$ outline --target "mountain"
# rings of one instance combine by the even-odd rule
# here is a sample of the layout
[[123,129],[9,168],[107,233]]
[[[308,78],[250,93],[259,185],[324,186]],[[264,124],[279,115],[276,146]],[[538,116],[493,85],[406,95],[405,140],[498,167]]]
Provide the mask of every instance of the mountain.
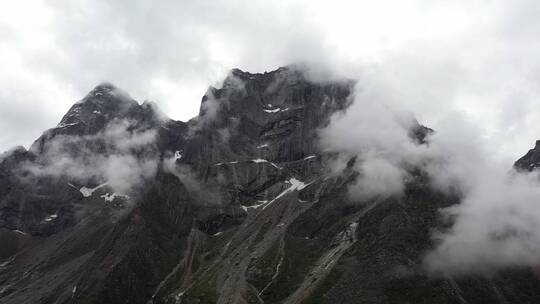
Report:
[[540,167],[540,140],[537,140],[534,148],[530,150],[522,157],[515,162],[514,167],[522,171],[532,171],[539,167]]
[[[73,106],[56,127],[44,132],[28,150],[19,147],[0,155],[0,303],[459,303],[540,303],[540,284],[533,270],[522,268],[505,270],[491,276],[430,276],[424,269],[422,263],[425,253],[433,247],[432,231],[449,225],[440,218],[439,209],[459,203],[459,198],[438,192],[429,186],[426,174],[413,168],[403,198],[383,197],[362,201],[351,199],[346,188],[359,177],[353,166],[357,159],[352,158],[341,174],[329,174],[329,164],[337,155],[320,149],[317,132],[329,123],[333,114],[346,111],[354,85],[353,81],[314,82],[296,67],[284,67],[268,73],[254,74],[233,69],[220,88],[210,87],[202,99],[199,115],[188,122],[173,121],[148,102],[140,104],[110,84],[101,84]],[[410,137],[423,146],[432,130],[417,123],[410,129]],[[515,164],[517,168],[530,168],[539,161],[538,142],[536,148]]]

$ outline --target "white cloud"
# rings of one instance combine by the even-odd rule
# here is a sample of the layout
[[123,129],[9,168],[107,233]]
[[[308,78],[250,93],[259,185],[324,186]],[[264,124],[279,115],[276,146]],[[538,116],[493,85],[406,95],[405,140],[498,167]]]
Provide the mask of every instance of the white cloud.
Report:
[[[354,102],[345,112],[334,115],[329,126],[321,131],[321,144],[324,149],[337,152],[349,157],[338,158],[338,164],[331,164],[340,170],[351,156],[358,157],[353,169],[359,172],[359,178],[349,189],[353,199],[360,201],[379,196],[400,195],[408,177],[406,169],[418,167],[427,172],[433,188],[445,192],[457,193],[463,198],[461,203],[447,210],[442,210],[444,214],[453,216],[455,222],[450,230],[433,236],[437,241],[435,249],[427,254],[425,264],[431,272],[438,274],[488,273],[510,266],[537,266],[540,253],[540,235],[538,231],[540,216],[536,207],[540,191],[540,180],[537,174],[523,175],[512,173],[511,167],[513,160],[500,151],[501,146],[507,139],[488,136],[494,131],[486,130],[470,112],[461,109],[460,98],[474,88],[469,86],[468,81],[474,73],[467,67],[456,68],[449,60],[432,60],[430,53],[419,56],[406,57],[406,61],[388,61],[377,65],[363,76],[357,84],[353,97]],[[410,138],[409,131],[414,124],[412,113],[430,114],[426,117],[435,124],[435,133],[429,137],[429,145],[419,145]],[[496,106],[487,106],[486,111],[498,110]],[[494,84],[489,81],[481,83],[486,86]],[[518,154],[524,154],[525,149]]]
[[[512,266],[523,266],[536,267],[539,261],[540,251],[540,213],[537,206],[540,195],[540,187],[537,174],[510,177],[500,173],[488,170],[471,188],[461,204],[444,211],[448,216],[455,216],[456,221],[451,230],[443,234],[439,234],[435,236],[440,242],[434,251],[429,253],[426,258],[426,265],[431,272],[438,273],[445,273],[459,274],[475,272],[490,274],[499,269]],[[489,173],[490,178],[486,178]]]
[[[337,73],[361,77],[370,66],[398,62],[394,67],[395,81],[413,83],[416,71],[430,77],[423,77],[427,91],[436,82],[452,82],[459,87],[454,96],[442,96],[444,92],[431,92],[433,98],[421,98],[419,109],[410,109],[423,121],[435,127],[438,108],[458,108],[487,129],[491,137],[508,138],[512,142],[501,148],[501,152],[514,158],[529,146],[540,130],[535,123],[539,110],[536,102],[539,59],[536,33],[539,23],[534,13],[540,5],[533,1],[400,1],[232,1],[114,1],[34,1],[6,4],[0,13],[1,86],[0,91],[0,128],[15,130],[0,137],[0,149],[5,150],[16,144],[27,145],[45,129],[56,124],[71,104],[100,82],[109,80],[127,91],[138,100],[154,99],[169,117],[186,120],[195,116],[207,86],[221,80],[232,66],[254,71],[270,70],[296,61],[308,61],[331,67]],[[512,110],[516,97],[521,100],[520,110]],[[430,70],[441,66],[443,60],[447,65],[444,70]]]
[[34,177],[65,177],[78,183],[105,183],[119,193],[129,193],[134,190],[135,186],[139,185],[145,180],[155,175],[159,161],[159,156],[156,146],[156,130],[130,130],[134,125],[126,120],[113,120],[103,131],[93,135],[80,136],[58,135],[46,141],[43,154],[34,162],[27,161],[22,164],[18,171],[21,177],[31,182]]

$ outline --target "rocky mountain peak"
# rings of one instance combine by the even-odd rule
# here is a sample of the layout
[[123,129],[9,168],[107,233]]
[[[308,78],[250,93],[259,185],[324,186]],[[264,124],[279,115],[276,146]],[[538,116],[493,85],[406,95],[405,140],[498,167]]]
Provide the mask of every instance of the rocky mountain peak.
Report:
[[[209,155],[203,158],[219,162],[224,160],[216,157],[218,150],[224,150],[220,156],[240,158],[254,157],[264,152],[265,158],[271,161],[291,161],[301,159],[315,153],[317,149],[316,137],[318,129],[326,125],[332,113],[345,109],[349,103],[349,96],[355,83],[347,81],[322,83],[308,79],[303,72],[292,67],[283,67],[271,72],[259,73],[250,73],[235,69],[230,72],[220,88],[210,87],[203,98],[199,116],[189,122],[192,131],[213,138],[218,144],[214,148],[202,147],[195,155]],[[264,149],[256,149],[263,145]]]
[[[113,85],[108,83],[104,83],[97,86],[93,89],[80,101],[74,104],[64,116],[56,128],[62,128],[74,126],[79,124],[87,127],[96,121],[109,120],[113,118],[122,117],[127,115],[131,109],[137,107],[138,103]],[[90,128],[90,132],[96,128]]]
[[81,100],[75,103],[62,118],[57,126],[44,132],[42,136],[35,141],[31,147],[31,151],[39,154],[43,149],[45,142],[59,135],[79,136],[95,134],[103,130],[111,122],[115,120],[128,120],[134,123],[137,127],[148,128],[160,124],[162,120],[167,119],[159,110],[156,104],[152,102],[147,102],[140,104],[132,98],[126,93],[109,83],[101,83],[93,89]]
[[535,147],[529,150],[524,156],[517,160],[514,164],[514,168],[515,168],[520,171],[532,171],[540,167],[540,140],[536,140]]

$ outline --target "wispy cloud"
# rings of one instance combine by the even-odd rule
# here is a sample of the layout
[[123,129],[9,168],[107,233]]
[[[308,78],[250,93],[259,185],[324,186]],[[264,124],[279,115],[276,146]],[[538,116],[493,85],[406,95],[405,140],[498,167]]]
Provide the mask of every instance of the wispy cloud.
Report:
[[[510,266],[538,266],[540,254],[540,232],[540,214],[535,206],[540,193],[540,179],[537,173],[524,174],[513,171],[512,164],[495,152],[497,145],[485,135],[485,131],[474,123],[463,113],[450,111],[439,114],[438,128],[428,138],[428,144],[420,144],[411,138],[410,130],[416,124],[409,110],[409,105],[415,106],[416,100],[409,97],[425,98],[425,82],[395,82],[385,77],[372,77],[358,83],[351,107],[344,113],[335,114],[329,126],[321,131],[321,145],[326,150],[341,153],[340,161],[331,165],[339,171],[351,157],[356,157],[354,168],[359,174],[358,178],[349,190],[353,199],[362,201],[371,198],[392,195],[399,198],[407,182],[409,169],[420,168],[429,176],[432,189],[450,194],[458,194],[461,198],[460,204],[441,211],[441,215],[452,217],[453,225],[449,230],[434,233],[433,237],[436,247],[432,252],[426,253],[425,265],[431,274],[489,273]],[[431,87],[427,89],[452,95],[457,88],[444,85],[440,88]],[[384,76],[387,70],[381,69],[383,74],[378,76]]]
[[159,162],[159,154],[156,147],[156,133],[155,129],[147,130],[131,130],[134,124],[127,120],[113,120],[104,130],[94,135],[79,136],[59,135],[47,141],[41,154],[35,162],[26,162],[21,165],[20,172],[27,180],[37,177],[61,177],[70,178],[82,183],[95,183],[108,182],[109,186],[120,193],[129,193],[146,179],[154,176]]

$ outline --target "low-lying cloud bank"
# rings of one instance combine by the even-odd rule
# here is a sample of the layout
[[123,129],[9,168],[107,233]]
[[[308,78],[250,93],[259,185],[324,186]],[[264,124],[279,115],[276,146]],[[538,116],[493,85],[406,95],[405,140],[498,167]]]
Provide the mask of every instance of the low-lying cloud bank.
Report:
[[497,146],[485,135],[485,131],[469,121],[464,113],[454,111],[440,112],[435,132],[429,135],[428,144],[420,144],[411,138],[410,131],[417,124],[413,117],[412,112],[424,98],[430,97],[423,90],[443,92],[451,95],[454,91],[446,85],[426,88],[420,79],[404,79],[406,85],[387,74],[388,70],[384,68],[358,83],[353,97],[354,101],[346,112],[334,114],[329,126],[321,131],[321,144],[324,149],[339,152],[342,156],[333,165],[337,171],[352,157],[358,158],[354,169],[360,173],[358,180],[349,189],[351,196],[359,201],[382,196],[401,196],[411,168],[421,168],[428,174],[432,188],[448,193],[458,193],[462,199],[460,204],[441,211],[446,216],[451,216],[455,222],[448,231],[433,234],[436,247],[426,255],[424,262],[429,272],[435,274],[458,274],[479,273],[486,274],[511,266],[536,266],[540,264],[540,209],[537,205],[540,198],[539,176],[535,173],[517,173],[511,168],[512,163],[508,162],[497,153]]
[[81,183],[101,183],[105,182],[118,193],[129,193],[146,179],[155,175],[159,161],[159,154],[155,145],[157,134],[155,130],[141,130],[133,129],[133,122],[126,120],[114,120],[102,131],[94,135],[79,136],[57,135],[46,143],[43,154],[39,158],[37,162],[25,162],[20,169],[20,173],[28,179],[44,177],[66,177]]

